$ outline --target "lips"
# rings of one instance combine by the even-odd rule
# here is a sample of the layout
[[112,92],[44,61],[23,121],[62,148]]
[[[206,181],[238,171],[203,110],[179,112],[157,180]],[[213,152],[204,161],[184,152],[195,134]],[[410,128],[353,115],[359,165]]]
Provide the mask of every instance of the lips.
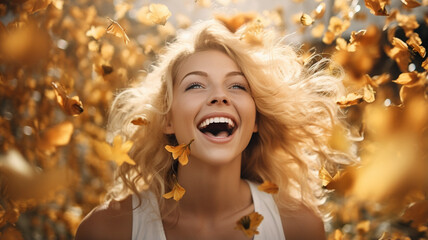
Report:
[[198,124],[198,128],[202,133],[211,137],[219,138],[223,138],[228,137],[233,134],[236,129],[237,124],[236,123],[231,117],[225,116],[209,116],[205,118]]

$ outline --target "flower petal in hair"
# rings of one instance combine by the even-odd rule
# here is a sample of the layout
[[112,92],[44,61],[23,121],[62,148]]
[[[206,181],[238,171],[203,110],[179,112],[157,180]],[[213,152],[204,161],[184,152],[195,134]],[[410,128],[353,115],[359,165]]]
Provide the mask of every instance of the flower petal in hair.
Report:
[[190,155],[190,144],[195,140],[193,139],[187,144],[181,144],[177,146],[173,146],[167,145],[165,147],[166,150],[172,153],[173,158],[175,159],[179,158],[178,159],[179,163],[184,166],[185,165],[188,163],[188,155]]

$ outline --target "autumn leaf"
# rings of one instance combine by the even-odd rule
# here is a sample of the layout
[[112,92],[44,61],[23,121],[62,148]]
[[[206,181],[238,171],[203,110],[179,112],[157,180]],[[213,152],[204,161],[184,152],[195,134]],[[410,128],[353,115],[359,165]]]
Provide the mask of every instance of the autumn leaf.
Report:
[[319,174],[319,178],[320,178],[322,182],[322,186],[326,189],[331,190],[335,190],[335,192],[342,194],[347,194],[353,186],[355,179],[356,168],[351,166],[350,166],[343,170],[337,171],[335,175],[333,176],[323,167],[320,169]]
[[409,53],[407,44],[398,38],[394,37],[392,42],[393,48],[385,48],[385,51],[390,58],[396,61],[399,67],[402,72],[407,72],[407,67],[410,61],[410,53]]
[[254,45],[261,45],[263,41],[263,31],[264,27],[260,19],[256,19],[249,23],[248,23],[243,32],[240,38],[240,39],[244,39],[247,42]]
[[415,227],[421,226],[428,223],[428,200],[424,200],[414,203],[407,208],[402,217],[403,220],[407,222],[411,221],[412,228],[413,227],[417,228]]
[[377,16],[388,16],[389,14],[387,12],[386,8],[385,8],[388,3],[388,1],[386,0],[365,0],[365,4],[368,9],[369,9],[371,13]]
[[336,124],[333,128],[332,133],[328,140],[328,143],[331,148],[343,152],[348,152],[350,148],[351,144],[348,138],[347,139],[347,134],[343,126],[337,125]]
[[311,14],[312,15],[314,19],[320,19],[324,16],[326,9],[326,4],[323,2],[321,2]]
[[164,194],[163,196],[165,199],[169,199],[172,198],[176,201],[178,201],[182,198],[185,193],[185,189],[180,185],[176,182],[173,187],[173,189],[169,192]]
[[422,41],[418,34],[416,33],[412,33],[409,37],[409,39],[405,42],[412,47],[413,51],[417,52],[423,58],[424,58],[426,54],[426,50],[422,45]]
[[170,16],[171,16],[171,13],[166,5],[162,4],[150,4],[148,10],[149,10],[148,17],[152,22],[156,24],[165,25],[165,24]]
[[341,34],[346,30],[349,28],[350,24],[349,20],[344,19],[343,21],[341,18],[334,16],[330,18],[329,23],[328,30],[333,33],[334,33],[335,36],[339,36]]
[[311,16],[310,16],[307,14],[302,14],[300,18],[300,21],[302,25],[307,26],[311,25],[315,22],[314,21]]
[[74,127],[72,123],[68,121],[66,121],[52,127],[48,129],[43,133],[41,138],[38,142],[38,147],[47,154],[49,154],[53,153],[58,146],[63,146],[69,143],[72,134],[74,129]]
[[177,157],[181,165],[185,166],[188,162],[188,156],[190,153],[190,144],[195,140],[193,139],[187,144],[181,144],[177,146],[174,146],[166,145],[165,148],[167,151],[172,153],[173,159],[177,159]]
[[52,82],[51,84],[54,90],[56,96],[56,100],[57,102],[64,111],[68,114],[72,116],[76,116],[80,114],[84,111],[83,108],[82,102],[80,101],[78,96],[69,97],[64,89],[60,83]]
[[362,102],[363,100],[363,95],[355,93],[349,93],[349,94],[338,99],[337,104],[342,107],[348,107],[354,105],[356,105]]
[[149,123],[147,119],[145,118],[139,117],[137,118],[132,120],[131,122],[132,124],[141,126],[146,125]]
[[92,37],[97,40],[98,40],[103,36],[105,35],[106,31],[106,29],[105,28],[101,26],[95,27],[96,26],[91,26],[91,28],[86,32],[86,36],[91,37]]
[[217,14],[215,17],[218,20],[229,29],[230,32],[234,33],[243,25],[254,20],[255,19],[257,15],[254,13],[241,13],[228,17],[224,15]]
[[421,6],[421,3],[415,0],[401,0],[401,1],[406,7],[411,8],[415,8]]
[[323,34],[325,27],[325,25],[321,23],[318,24],[314,27],[312,28],[311,32],[312,36],[316,38],[320,38]]
[[363,100],[368,103],[371,103],[375,101],[375,92],[372,86],[371,85],[367,85],[364,87],[363,94]]
[[428,58],[424,60],[421,65],[427,72],[428,70]]
[[265,181],[261,184],[258,186],[258,188],[261,192],[262,191],[272,194],[273,194],[277,193],[279,189],[277,185],[276,184],[266,180],[267,181]]
[[124,143],[122,142],[122,138],[120,135],[116,135],[113,141],[113,145],[111,146],[105,142],[101,142],[95,141],[94,146],[96,151],[99,156],[106,160],[111,160],[116,162],[118,166],[121,166],[125,162],[131,165],[135,165],[136,163],[129,157],[128,153],[131,148],[132,148],[133,144],[133,142],[129,140]]
[[401,85],[407,85],[407,86],[415,84],[419,82],[423,83],[425,81],[426,73],[426,72],[421,73],[414,71],[413,72],[403,73],[401,73],[397,79],[392,81],[394,82]]
[[106,32],[115,36],[123,39],[125,44],[127,45],[129,42],[130,41],[124,29],[120,26],[118,22],[115,21],[110,18],[107,19],[111,22],[109,26],[107,27]]
[[251,238],[255,237],[253,236],[260,233],[257,230],[258,226],[259,226],[263,219],[262,215],[256,212],[253,212],[248,215],[244,216],[239,220],[237,221],[235,229],[243,231],[243,232],[247,237]]

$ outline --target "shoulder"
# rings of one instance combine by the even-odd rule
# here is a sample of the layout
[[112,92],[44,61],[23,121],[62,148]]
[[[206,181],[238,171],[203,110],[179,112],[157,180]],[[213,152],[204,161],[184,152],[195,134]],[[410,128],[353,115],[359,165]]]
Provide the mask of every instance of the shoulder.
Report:
[[284,231],[285,236],[287,240],[309,240],[316,239],[322,240],[326,239],[323,221],[320,216],[304,205],[300,205],[298,209],[295,211],[281,214],[281,218],[282,224]]
[[111,201],[105,204],[99,206],[92,210],[81,222],[77,230],[75,239],[78,240],[94,239],[92,240],[103,239],[132,239],[132,196],[130,196],[120,201]]

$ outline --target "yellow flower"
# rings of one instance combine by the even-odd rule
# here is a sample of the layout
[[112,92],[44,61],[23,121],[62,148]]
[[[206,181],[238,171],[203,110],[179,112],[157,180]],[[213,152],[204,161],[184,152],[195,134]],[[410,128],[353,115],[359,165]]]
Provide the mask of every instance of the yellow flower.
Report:
[[179,185],[177,181],[174,185],[173,189],[169,192],[163,195],[164,198],[167,199],[173,198],[175,201],[179,201],[183,196],[185,193],[185,189],[180,185]]
[[256,234],[260,234],[257,230],[257,228],[260,224],[263,219],[262,215],[256,212],[254,212],[250,214],[242,217],[241,219],[237,221],[237,225],[234,229],[241,230],[242,230],[247,237],[251,238]]
[[129,157],[128,153],[131,148],[132,148],[133,142],[128,140],[124,143],[122,143],[122,138],[120,135],[116,135],[113,141],[113,147],[108,144],[104,142],[95,142],[95,149],[99,156],[104,159],[109,160],[113,160],[120,166],[125,162],[129,163],[127,164],[135,165],[136,163]]
[[269,181],[265,181],[257,187],[261,191],[267,192],[268,193],[273,194],[277,193],[279,189],[277,185],[276,184]]
[[178,160],[183,166],[187,164],[188,162],[188,156],[190,153],[190,144],[195,140],[193,139],[187,144],[181,144],[177,146],[173,146],[167,145],[165,147],[166,150],[172,153],[173,158],[176,159],[178,158]]

